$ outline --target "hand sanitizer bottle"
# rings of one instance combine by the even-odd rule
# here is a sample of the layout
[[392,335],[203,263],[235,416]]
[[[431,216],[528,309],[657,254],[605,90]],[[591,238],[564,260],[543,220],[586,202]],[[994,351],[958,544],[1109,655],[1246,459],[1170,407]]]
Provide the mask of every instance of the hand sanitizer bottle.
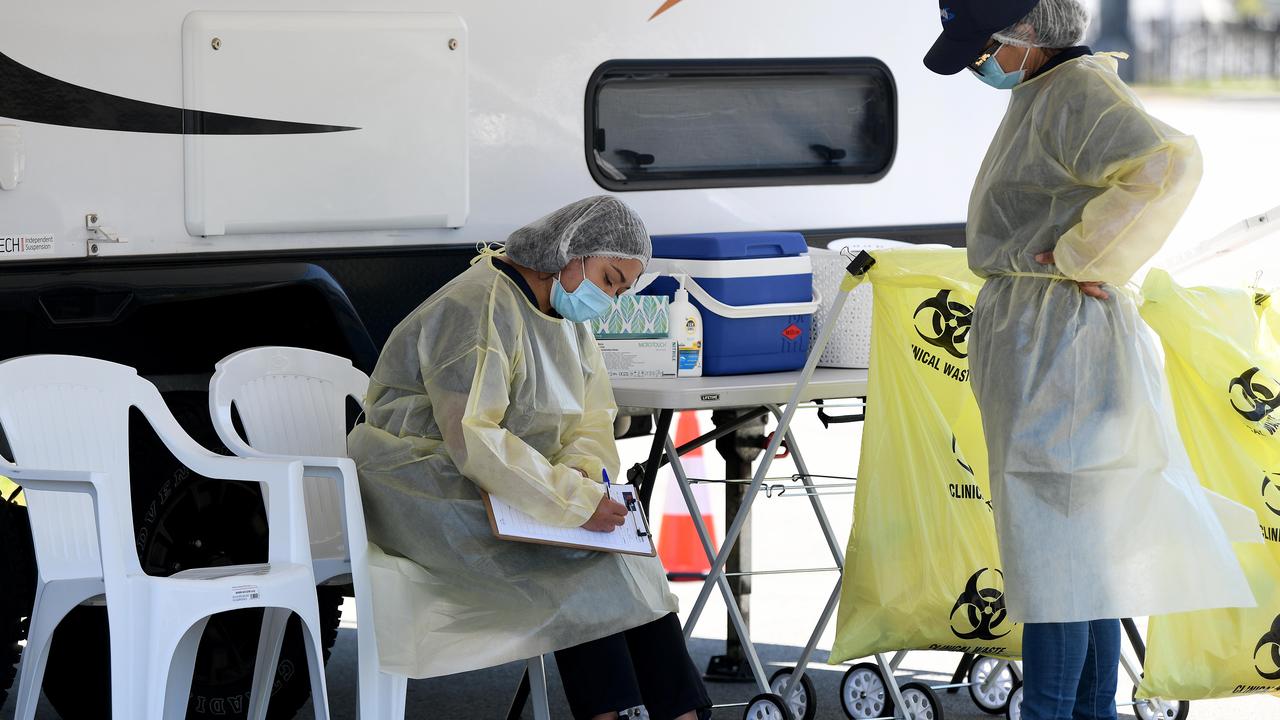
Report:
[[680,284],[669,307],[669,338],[677,340],[678,350],[677,377],[702,377],[703,357],[703,330],[701,314],[689,299],[689,294],[685,287],[687,275],[680,275],[679,280]]

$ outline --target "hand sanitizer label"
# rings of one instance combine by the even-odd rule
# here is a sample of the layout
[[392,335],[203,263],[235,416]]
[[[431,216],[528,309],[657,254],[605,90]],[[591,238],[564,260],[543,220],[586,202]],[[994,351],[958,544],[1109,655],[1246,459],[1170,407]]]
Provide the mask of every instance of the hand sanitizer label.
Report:
[[697,342],[692,345],[682,345],[679,347],[678,362],[678,369],[681,371],[690,371],[695,370],[700,366],[701,342]]

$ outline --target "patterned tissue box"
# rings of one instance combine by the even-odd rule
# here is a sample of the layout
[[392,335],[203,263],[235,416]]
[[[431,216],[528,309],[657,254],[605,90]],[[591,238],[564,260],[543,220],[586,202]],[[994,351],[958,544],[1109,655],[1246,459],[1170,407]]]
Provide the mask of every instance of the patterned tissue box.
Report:
[[668,334],[668,313],[669,299],[663,296],[623,295],[616,300],[611,311],[601,318],[590,323],[597,339],[643,339],[666,338]]

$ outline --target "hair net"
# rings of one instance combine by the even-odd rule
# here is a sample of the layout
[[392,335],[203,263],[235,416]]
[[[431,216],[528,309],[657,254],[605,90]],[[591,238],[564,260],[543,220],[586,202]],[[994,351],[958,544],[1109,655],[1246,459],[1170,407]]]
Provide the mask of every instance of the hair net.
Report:
[[572,258],[594,256],[636,259],[647,265],[652,253],[651,241],[642,220],[629,206],[610,196],[594,196],[573,203],[513,232],[506,241],[506,255],[519,264],[540,272],[555,273],[563,269]]
[[1064,48],[1073,46],[1081,42],[1089,24],[1088,12],[1079,0],[1042,0],[1026,16],[1004,30],[994,34],[994,38],[1000,42],[1021,47]]

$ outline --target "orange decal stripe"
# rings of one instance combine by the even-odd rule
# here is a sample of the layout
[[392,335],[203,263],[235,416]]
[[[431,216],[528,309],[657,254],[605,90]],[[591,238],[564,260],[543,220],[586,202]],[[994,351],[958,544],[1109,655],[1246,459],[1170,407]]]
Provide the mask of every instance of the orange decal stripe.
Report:
[[666,0],[662,6],[651,16],[650,20],[654,19],[676,5],[683,0]]

